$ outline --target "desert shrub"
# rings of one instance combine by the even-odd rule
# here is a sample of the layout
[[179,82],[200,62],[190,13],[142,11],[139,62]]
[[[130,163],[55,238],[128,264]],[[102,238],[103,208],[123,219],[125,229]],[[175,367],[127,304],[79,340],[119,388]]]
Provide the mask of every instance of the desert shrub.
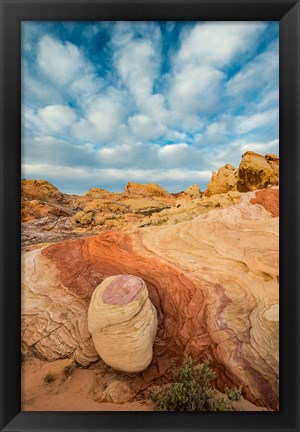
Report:
[[49,371],[45,377],[44,376],[44,381],[49,384],[50,383],[54,381],[55,381],[56,377],[54,373],[50,371]]
[[63,372],[66,377],[70,377],[73,373],[75,369],[76,365],[75,362],[73,362],[69,364],[64,367]]
[[156,404],[158,410],[163,411],[231,411],[235,409],[232,402],[240,399],[241,393],[241,389],[226,389],[226,394],[222,397],[212,385],[212,381],[217,377],[206,361],[197,366],[191,357],[186,357],[180,370],[176,371],[174,375],[174,380],[170,386],[162,388],[152,393],[151,398]]

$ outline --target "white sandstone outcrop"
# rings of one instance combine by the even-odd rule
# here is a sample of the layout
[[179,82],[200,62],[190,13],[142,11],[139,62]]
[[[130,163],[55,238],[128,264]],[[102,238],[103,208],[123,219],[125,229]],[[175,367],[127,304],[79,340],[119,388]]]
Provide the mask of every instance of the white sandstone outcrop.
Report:
[[152,304],[148,296],[148,290],[143,280],[133,275],[119,275],[106,278],[94,291],[91,300],[88,312],[88,328],[92,336],[97,351],[105,363],[117,370],[130,373],[139,372],[147,368],[152,359],[152,348],[156,334],[157,324],[157,316],[155,307]]

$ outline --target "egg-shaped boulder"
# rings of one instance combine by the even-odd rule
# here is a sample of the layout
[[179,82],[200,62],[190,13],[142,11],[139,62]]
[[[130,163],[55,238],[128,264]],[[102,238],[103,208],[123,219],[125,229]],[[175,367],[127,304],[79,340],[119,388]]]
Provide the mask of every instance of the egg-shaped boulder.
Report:
[[131,275],[119,275],[106,278],[93,292],[88,312],[88,328],[92,336],[96,350],[105,363],[117,370],[129,373],[133,373],[143,371],[151,363],[153,352],[153,345],[156,334],[157,326],[157,315],[156,310],[149,298],[147,286],[141,278]]

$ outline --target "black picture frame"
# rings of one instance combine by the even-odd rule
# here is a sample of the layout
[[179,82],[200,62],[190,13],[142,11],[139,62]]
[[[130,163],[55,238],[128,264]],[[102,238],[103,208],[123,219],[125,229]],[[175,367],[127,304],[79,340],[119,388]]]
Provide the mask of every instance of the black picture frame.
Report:
[[[146,0],[1,0],[1,195],[0,256],[1,274],[1,350],[0,355],[1,411],[0,428],[4,431],[154,431],[252,431],[293,432],[300,431],[299,411],[300,401],[300,331],[299,240],[299,217],[300,189],[299,178],[300,156],[299,146],[300,64],[300,3],[294,0]],[[20,186],[21,164],[21,21],[60,20],[65,21],[98,20],[280,20],[280,222],[280,412],[177,413],[143,412],[21,412],[20,381],[21,377],[20,358],[20,290],[21,276],[20,253]]]

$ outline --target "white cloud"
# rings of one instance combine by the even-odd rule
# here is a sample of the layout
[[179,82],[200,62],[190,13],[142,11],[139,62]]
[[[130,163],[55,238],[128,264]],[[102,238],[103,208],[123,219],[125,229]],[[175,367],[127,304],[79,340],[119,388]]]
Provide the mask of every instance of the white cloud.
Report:
[[31,132],[42,131],[44,128],[43,122],[32,108],[29,108],[25,106],[22,110],[22,126],[26,129],[30,130]]
[[257,89],[265,89],[266,85],[269,89],[271,83],[272,87],[278,81],[279,65],[278,57],[279,58],[278,44],[272,43],[270,48],[255,58],[247,64],[235,75],[230,79],[226,85],[226,88],[228,95],[240,98],[243,98],[244,94]]
[[121,47],[114,55],[116,67],[123,81],[126,85],[133,96],[138,107],[141,107],[145,101],[152,93],[154,80],[158,72],[159,60],[159,56],[151,40],[143,39],[141,40],[134,40]]
[[168,157],[175,154],[177,155],[179,152],[179,154],[188,149],[188,144],[184,143],[180,143],[178,144],[173,144],[160,147],[159,151],[159,155]]
[[61,84],[65,84],[72,81],[74,77],[78,74],[84,62],[79,49],[70,42],[62,43],[52,37],[45,35],[40,40],[38,45],[37,62],[41,71],[51,79]]
[[263,112],[257,113],[247,116],[237,116],[235,119],[236,129],[237,133],[244,134],[262,127],[266,128],[273,123],[278,122],[278,116],[279,114],[277,109],[274,109]]
[[164,146],[159,148],[158,155],[164,165],[168,167],[171,166],[184,166],[185,163],[189,167],[191,164],[191,158],[192,160],[194,155],[195,157],[194,163],[197,159],[197,155],[195,155],[194,151],[188,144],[184,143],[180,143],[176,144],[172,144]]
[[166,140],[175,141],[182,141],[186,139],[187,138],[187,134],[184,132],[172,129],[170,129],[166,132],[165,137]]
[[140,182],[156,182],[162,184],[165,182],[183,181],[189,184],[202,181],[208,181],[211,176],[211,171],[206,171],[183,169],[150,169],[146,170],[134,169],[125,169],[111,168],[95,169],[80,167],[56,166],[45,164],[30,164],[23,164],[22,174],[23,178],[50,178],[55,177],[57,182],[66,181],[72,181],[76,179],[88,181],[93,185],[99,184],[99,182],[103,185],[111,185],[117,182],[127,183],[129,180]]
[[256,105],[256,109],[259,111],[267,110],[268,109],[279,106],[279,88],[277,87],[276,89],[272,90],[264,90],[262,93],[261,97],[261,101],[257,104]]
[[140,166],[142,163],[143,155],[148,161],[151,156],[152,149],[150,145],[146,145],[140,142],[130,143],[116,144],[113,146],[107,146],[102,148],[98,150],[97,154],[97,158],[99,165],[104,166],[114,167],[121,166],[126,167],[135,165]]
[[163,121],[165,122],[168,118],[170,114],[166,108],[165,105],[165,99],[162,94],[156,93],[146,98],[142,106],[141,111],[146,114],[153,118],[153,120],[158,121]]
[[170,102],[172,108],[181,112],[183,111],[189,114],[205,112],[213,110],[215,106],[221,91],[220,84],[224,77],[223,73],[213,68],[206,66],[195,66],[188,63],[180,72],[175,74],[171,81]]
[[146,115],[142,114],[138,114],[134,116],[128,118],[128,123],[133,133],[137,138],[149,140],[161,137],[165,132],[167,128],[163,123],[158,123],[150,117]]
[[183,115],[191,113],[201,113],[203,114],[211,112],[219,105],[222,92],[221,85],[225,79],[225,75],[222,69],[225,65],[229,64],[236,55],[243,53],[251,48],[265,27],[264,23],[243,23],[229,22],[220,24],[219,22],[206,22],[197,24],[189,31],[183,31],[181,46],[179,50],[173,58],[173,71],[169,79],[170,90],[169,94],[171,107]]
[[122,104],[122,95],[116,91],[114,91],[104,96],[98,96],[90,100],[85,111],[85,117],[80,119],[72,128],[72,132],[75,137],[79,139],[95,142],[104,142],[113,139],[117,130],[123,121],[124,112],[125,108]]
[[46,135],[30,136],[26,134],[26,135],[22,137],[22,164],[31,163],[37,164],[40,163],[48,163],[54,166],[83,167],[91,167],[101,166],[98,156],[97,148],[92,143],[77,144],[79,145],[74,144],[74,140],[70,143],[68,139],[61,139]]
[[25,95],[26,96],[38,101],[40,103],[44,103],[46,100],[46,103],[63,103],[63,98],[62,94],[49,83],[41,82],[40,80],[31,78],[28,71],[23,71],[23,76],[26,81],[22,81],[26,83],[25,84],[22,89]]
[[38,115],[41,120],[47,128],[51,131],[57,132],[70,126],[76,121],[76,115],[73,109],[67,106],[63,105],[50,105],[43,108],[38,111]]
[[219,68],[227,64],[232,60],[234,56],[247,50],[256,42],[266,25],[259,22],[229,22],[211,22],[199,23],[188,33],[184,33],[181,48],[175,60],[175,67],[179,69],[190,63],[197,65],[202,64],[208,65]]
[[[70,86],[70,92],[79,98],[83,97],[84,98],[90,97],[96,94],[103,89],[105,83],[103,79],[99,77],[97,77],[93,71],[89,71],[88,68],[85,68],[84,72],[75,77]],[[82,102],[79,103],[82,104]]]
[[[211,178],[211,171],[227,163],[238,164],[242,153],[249,149],[262,153],[271,152],[277,153],[278,143],[276,136],[278,124],[278,45],[273,42],[260,56],[254,56],[266,23],[236,22],[183,23],[183,30],[177,42],[173,37],[178,27],[169,22],[167,26],[168,38],[164,42],[158,23],[96,23],[78,35],[85,43],[100,31],[107,32],[109,40],[105,37],[97,55],[88,48],[84,50],[69,42],[64,42],[53,36],[50,25],[45,36],[41,30],[30,40],[31,52],[24,53],[24,79],[23,134],[25,167],[32,177],[39,176],[59,179],[83,187],[80,183],[118,188],[129,180],[147,182],[154,181],[177,190],[196,182],[205,182]],[[74,24],[71,33],[67,23],[65,36],[73,37],[78,27]],[[226,81],[236,67],[242,69],[225,85]]]
[[276,139],[266,143],[249,143],[241,145],[241,152],[243,153],[247,151],[254,151],[261,154],[265,155],[267,153],[274,153],[278,154],[279,141],[280,140]]
[[206,143],[213,144],[223,144],[227,137],[233,133],[234,120],[231,116],[227,115],[223,115],[218,118],[218,120],[209,124],[205,130],[205,134],[204,135]]

